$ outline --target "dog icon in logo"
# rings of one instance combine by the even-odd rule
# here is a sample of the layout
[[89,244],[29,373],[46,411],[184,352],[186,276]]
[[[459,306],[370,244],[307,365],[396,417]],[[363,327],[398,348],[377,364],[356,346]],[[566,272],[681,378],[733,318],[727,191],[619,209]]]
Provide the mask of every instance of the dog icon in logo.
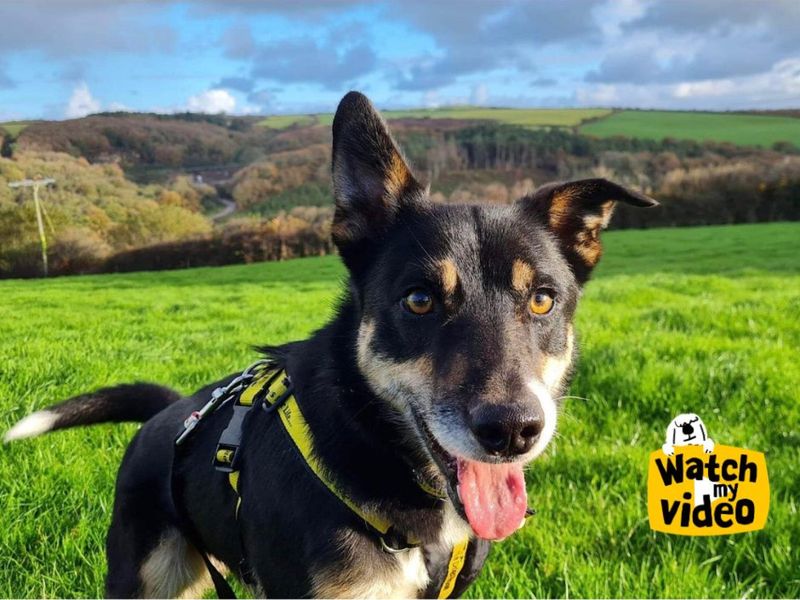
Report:
[[715,445],[713,440],[708,437],[707,430],[701,418],[697,414],[691,413],[679,415],[672,420],[666,431],[666,440],[662,448],[665,455],[670,456],[674,455],[674,446],[702,445],[705,453],[709,453],[713,452]]

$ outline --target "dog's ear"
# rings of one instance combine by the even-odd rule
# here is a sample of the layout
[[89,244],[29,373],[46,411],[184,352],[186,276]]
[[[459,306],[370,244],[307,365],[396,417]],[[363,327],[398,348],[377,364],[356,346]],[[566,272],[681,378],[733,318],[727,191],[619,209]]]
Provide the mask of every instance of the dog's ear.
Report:
[[562,251],[570,263],[579,283],[584,283],[603,254],[599,234],[609,223],[616,201],[639,207],[657,207],[658,202],[643,194],[601,178],[595,178],[562,183],[548,184],[537,189],[532,195],[518,201],[524,211],[546,225],[557,237]]
[[424,189],[414,177],[391,136],[384,121],[364,94],[350,91],[340,102],[333,121],[333,140],[332,161],[333,185],[336,205],[332,229],[332,237],[346,262],[355,253],[364,252],[364,242],[377,239],[393,221],[401,210],[424,204]]

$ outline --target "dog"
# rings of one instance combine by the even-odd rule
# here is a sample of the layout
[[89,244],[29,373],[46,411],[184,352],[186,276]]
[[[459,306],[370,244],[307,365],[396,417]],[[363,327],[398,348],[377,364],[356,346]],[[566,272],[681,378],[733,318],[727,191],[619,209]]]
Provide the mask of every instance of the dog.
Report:
[[666,438],[662,448],[663,453],[668,456],[674,455],[674,446],[686,446],[690,445],[703,446],[704,452],[709,453],[713,452],[715,445],[714,441],[708,437],[707,429],[701,418],[697,414],[691,413],[679,415],[672,420],[666,431]]
[[[8,432],[6,441],[99,422],[143,421],[119,469],[111,527],[108,532],[106,594],[111,597],[197,595],[209,584],[204,561],[234,575],[257,594],[272,597],[415,597],[460,595],[479,574],[491,543],[512,535],[524,522],[527,504],[523,467],[544,452],[553,438],[562,394],[568,385],[578,348],[572,321],[581,290],[601,256],[600,231],[607,226],[616,202],[647,208],[658,203],[645,195],[600,178],[549,184],[509,206],[450,205],[434,203],[401,154],[382,119],[365,96],[351,91],[340,102],[333,123],[332,174],[335,203],[332,238],[350,275],[334,318],[308,339],[263,349],[270,366],[285,373],[314,442],[313,457],[297,452],[275,411],[251,408],[242,427],[238,494],[210,461],[232,416],[228,405],[203,418],[179,448],[174,439],[217,393],[239,381],[234,374],[187,397],[159,385],[141,383],[107,388],[76,397],[26,417]],[[360,517],[378,514],[402,542],[390,544]],[[320,468],[340,492],[326,490]]]

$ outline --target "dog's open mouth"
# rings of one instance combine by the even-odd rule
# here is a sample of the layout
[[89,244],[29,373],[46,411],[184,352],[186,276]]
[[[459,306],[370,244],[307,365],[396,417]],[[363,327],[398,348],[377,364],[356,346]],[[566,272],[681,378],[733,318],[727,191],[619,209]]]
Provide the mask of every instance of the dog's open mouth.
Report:
[[522,525],[527,509],[527,496],[522,463],[491,463],[474,461],[452,455],[445,450],[416,411],[412,411],[418,430],[431,456],[446,480],[448,494],[456,509],[468,522],[478,537],[490,540],[501,540],[515,532]]

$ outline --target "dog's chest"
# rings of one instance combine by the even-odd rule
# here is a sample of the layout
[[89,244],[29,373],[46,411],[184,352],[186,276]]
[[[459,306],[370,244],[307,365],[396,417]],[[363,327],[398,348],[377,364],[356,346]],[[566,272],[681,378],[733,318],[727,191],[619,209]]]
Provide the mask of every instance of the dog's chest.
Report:
[[[437,543],[392,554],[382,552],[374,554],[374,542],[350,530],[339,537],[339,546],[342,551],[343,560],[320,571],[314,577],[314,596],[321,597],[409,598],[430,594],[435,587],[433,595],[437,596],[440,588],[444,582],[451,553],[455,545],[467,538],[471,532],[469,527],[449,505],[445,512]],[[464,565],[476,575],[482,564],[482,557],[478,565]]]

